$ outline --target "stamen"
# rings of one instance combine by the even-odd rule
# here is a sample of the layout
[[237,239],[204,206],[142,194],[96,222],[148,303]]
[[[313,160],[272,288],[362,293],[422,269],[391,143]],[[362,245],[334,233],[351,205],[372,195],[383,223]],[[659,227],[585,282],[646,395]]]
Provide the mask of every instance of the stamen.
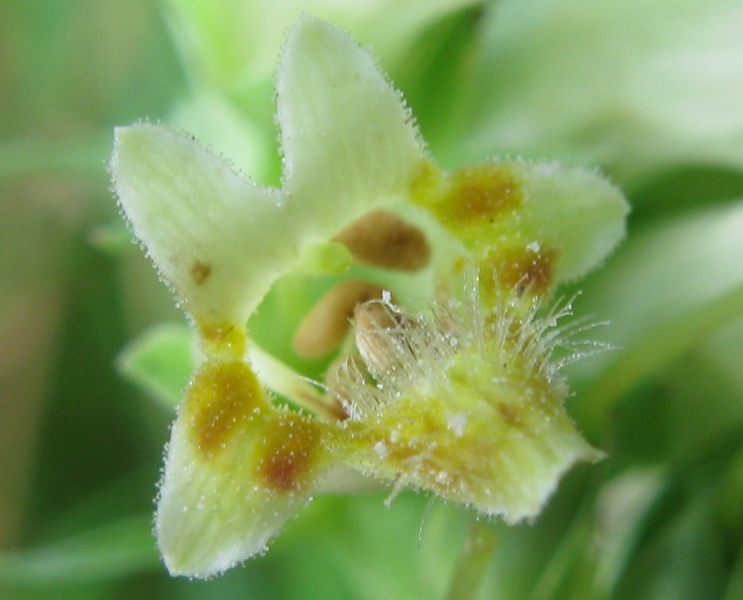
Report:
[[430,247],[423,232],[415,226],[409,224],[393,213],[382,210],[373,210],[347,226],[334,240],[345,245],[358,261],[374,266],[411,272],[418,271],[427,265],[430,258]]
[[328,392],[328,396],[333,397],[342,407],[346,416],[352,419],[356,419],[374,412],[378,409],[378,405],[374,398],[370,399],[368,394],[357,394],[358,390],[368,390],[368,385],[363,364],[359,358],[351,355],[337,357],[329,366],[325,376],[325,383],[321,386]]
[[356,346],[364,362],[371,374],[378,378],[380,374],[408,368],[415,359],[415,352],[410,343],[410,332],[416,325],[415,321],[404,316],[389,301],[372,301],[358,305],[354,311],[354,320],[356,327]]
[[304,409],[329,421],[338,421],[346,419],[348,415],[340,402],[337,398],[320,393],[315,386],[286,365],[254,344],[247,350],[250,362],[255,372],[268,389],[288,399]]
[[373,299],[382,297],[383,291],[381,287],[367,282],[356,280],[350,280],[333,288],[320,299],[306,316],[295,333],[293,340],[293,347],[297,353],[306,358],[319,358],[333,351],[342,343],[343,339],[350,328],[350,320],[357,305]]

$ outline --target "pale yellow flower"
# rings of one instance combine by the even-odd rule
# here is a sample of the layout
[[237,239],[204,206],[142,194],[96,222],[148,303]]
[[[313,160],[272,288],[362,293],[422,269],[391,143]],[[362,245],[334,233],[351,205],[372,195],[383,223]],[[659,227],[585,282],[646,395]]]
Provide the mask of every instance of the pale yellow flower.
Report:
[[[236,173],[229,165],[187,137],[149,123],[117,129],[112,168],[116,192],[136,234],[190,316],[202,342],[203,360],[191,379],[172,431],[158,503],[156,530],[161,550],[171,573],[206,577],[264,550],[283,525],[315,493],[356,472],[394,486],[421,489],[512,522],[537,515],[562,475],[574,462],[600,456],[580,436],[562,407],[568,391],[558,369],[579,352],[558,359],[551,355],[575,331],[555,325],[570,307],[541,312],[559,283],[578,278],[600,262],[623,236],[627,205],[620,193],[596,173],[549,164],[494,160],[446,173],[428,156],[409,111],[370,55],[343,32],[305,15],[290,31],[278,70],[277,100],[284,168],[281,189],[262,186]],[[315,386],[249,341],[245,324],[278,280],[293,273],[349,278],[309,311],[294,340],[301,354],[335,356],[325,380]],[[270,391],[307,409],[297,410],[273,403]],[[353,314],[356,330],[345,327]]]

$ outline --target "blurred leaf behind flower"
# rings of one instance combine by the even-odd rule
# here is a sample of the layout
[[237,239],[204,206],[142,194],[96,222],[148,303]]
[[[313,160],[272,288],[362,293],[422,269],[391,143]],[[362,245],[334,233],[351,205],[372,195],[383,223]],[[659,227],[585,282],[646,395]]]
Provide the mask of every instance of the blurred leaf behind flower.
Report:
[[[116,209],[110,199],[105,168],[113,124],[147,115],[165,114],[181,77],[154,6],[150,3],[9,1],[0,7],[0,333],[1,355],[0,437],[2,485],[0,489],[0,547],[7,549],[77,531],[89,524],[106,522],[118,513],[125,514],[126,500],[85,513],[73,508],[93,493],[145,467],[156,476],[159,450],[135,431],[142,429],[142,407],[113,370],[113,359],[143,317],[128,319],[120,302],[122,262],[90,246],[91,229],[116,217]],[[150,303],[140,315],[153,314]],[[137,447],[150,447],[151,456]]]

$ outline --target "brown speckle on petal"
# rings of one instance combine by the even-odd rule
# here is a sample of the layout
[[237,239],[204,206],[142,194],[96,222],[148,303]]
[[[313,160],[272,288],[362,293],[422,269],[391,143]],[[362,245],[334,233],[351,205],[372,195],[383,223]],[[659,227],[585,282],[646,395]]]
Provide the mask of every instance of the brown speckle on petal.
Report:
[[443,223],[457,230],[463,227],[497,221],[506,212],[513,210],[521,204],[523,195],[520,183],[509,169],[487,163],[480,165],[475,165],[457,170],[448,176],[447,191],[439,201],[433,205],[433,209],[438,213]]
[[499,285],[515,290],[519,296],[527,291],[530,295],[537,296],[550,292],[555,282],[554,277],[556,254],[554,250],[542,247],[535,251],[527,247],[522,249],[502,250],[498,252],[492,252],[485,261],[495,274]]
[[229,441],[233,435],[256,410],[267,403],[262,389],[255,375],[247,364],[241,361],[223,361],[213,360],[205,363],[195,374],[186,391],[183,409],[188,419],[197,446],[204,458],[211,458],[219,454]]
[[192,279],[197,286],[201,285],[210,277],[212,272],[212,268],[210,264],[202,262],[198,260],[193,263],[190,273]]
[[268,487],[276,491],[289,492],[302,488],[312,472],[313,459],[316,455],[321,441],[320,428],[318,424],[295,413],[287,412],[268,427],[262,442],[261,455],[258,463],[259,475]]

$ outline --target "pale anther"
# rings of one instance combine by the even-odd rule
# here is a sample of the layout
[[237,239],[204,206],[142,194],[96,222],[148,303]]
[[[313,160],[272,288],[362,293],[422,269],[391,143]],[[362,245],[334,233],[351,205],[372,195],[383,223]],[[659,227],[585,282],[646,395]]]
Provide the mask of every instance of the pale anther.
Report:
[[357,306],[354,312],[354,319],[356,330],[356,346],[369,371],[375,376],[381,373],[408,367],[410,362],[416,359],[416,350],[411,344],[411,333],[418,327],[417,323],[399,312],[389,301],[377,301],[373,300]]
[[382,296],[383,291],[381,287],[364,281],[356,280],[350,280],[331,289],[320,299],[306,316],[296,331],[292,342],[294,350],[302,356],[309,358],[317,358],[327,355],[339,346],[350,328],[350,320],[357,305]]

